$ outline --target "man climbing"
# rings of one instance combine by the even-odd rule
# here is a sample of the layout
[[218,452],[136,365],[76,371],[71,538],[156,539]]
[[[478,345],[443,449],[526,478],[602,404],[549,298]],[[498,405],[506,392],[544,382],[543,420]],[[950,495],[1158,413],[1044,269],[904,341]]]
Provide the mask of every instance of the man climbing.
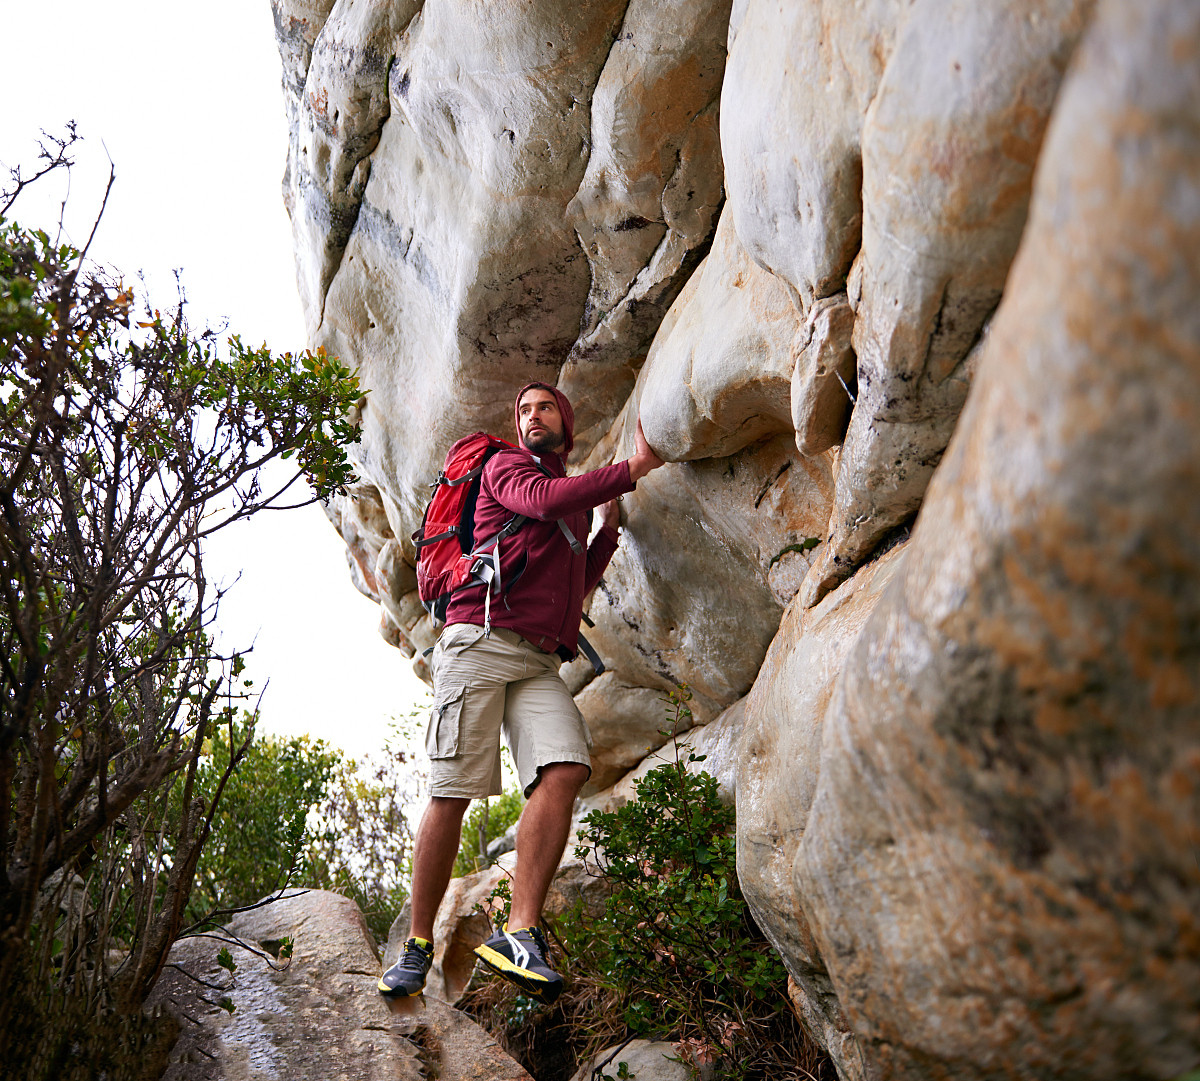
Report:
[[[508,742],[527,802],[520,821],[509,923],[475,950],[480,959],[531,996],[548,1003],[559,997],[563,978],[547,964],[545,940],[537,926],[548,888],[565,848],[574,801],[590,775],[589,734],[573,698],[557,672],[562,662],[576,656],[583,600],[599,580],[618,544],[616,496],[633,490],[638,479],[664,463],[649,446],[638,423],[633,457],[569,478],[564,463],[573,446],[574,411],[564,394],[547,384],[531,383],[518,393],[514,407],[520,446],[495,453],[484,468],[474,515],[476,537],[492,537],[516,514],[529,519],[500,545],[497,590],[481,585],[459,590],[450,600],[444,629],[430,658],[435,700],[426,742],[430,760],[430,802],[418,829],[413,860],[410,936],[398,961],[379,979],[379,991],[392,997],[420,994],[433,956],[433,925],[459,849],[462,818],[471,800],[501,794],[500,735]],[[598,507],[602,526],[586,551],[571,539],[587,537],[590,509]]]

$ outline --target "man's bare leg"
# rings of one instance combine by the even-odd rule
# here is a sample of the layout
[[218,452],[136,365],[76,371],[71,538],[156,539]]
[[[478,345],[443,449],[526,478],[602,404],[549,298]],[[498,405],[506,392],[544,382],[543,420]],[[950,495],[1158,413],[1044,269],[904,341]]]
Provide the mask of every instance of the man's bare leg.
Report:
[[433,942],[433,929],[439,907],[452,875],[454,863],[460,847],[462,819],[470,801],[464,798],[432,797],[418,829],[414,850],[411,901],[411,935]]
[[[513,930],[538,924],[549,885],[565,849],[575,799],[590,774],[589,768],[583,764],[559,762],[542,767],[539,784],[533,791],[522,814],[517,836],[517,861],[509,925]],[[416,909],[414,888],[414,927]]]

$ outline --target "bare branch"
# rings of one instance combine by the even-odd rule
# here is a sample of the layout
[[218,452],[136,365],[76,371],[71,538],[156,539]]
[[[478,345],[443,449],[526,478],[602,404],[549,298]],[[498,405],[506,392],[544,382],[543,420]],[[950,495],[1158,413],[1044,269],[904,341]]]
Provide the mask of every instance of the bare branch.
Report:
[[0,191],[0,197],[5,200],[0,209],[0,217],[6,216],[24,189],[49,174],[64,169],[69,170],[74,161],[69,152],[81,138],[76,131],[76,124],[74,120],[67,122],[65,136],[59,138],[42,131],[38,159],[43,163],[31,177],[23,177],[19,166],[12,167],[9,172],[11,186]]

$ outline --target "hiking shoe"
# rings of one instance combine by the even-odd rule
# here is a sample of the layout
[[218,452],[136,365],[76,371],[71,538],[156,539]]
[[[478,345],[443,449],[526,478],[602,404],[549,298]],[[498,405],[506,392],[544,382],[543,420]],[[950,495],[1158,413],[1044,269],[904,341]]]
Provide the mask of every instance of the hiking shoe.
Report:
[[423,939],[411,938],[406,941],[401,958],[381,976],[377,985],[382,994],[392,997],[408,997],[420,994],[424,987],[427,973],[433,961],[433,944]]
[[550,1004],[558,998],[563,986],[563,978],[551,969],[545,959],[547,948],[544,938],[537,926],[510,931],[506,926],[474,950],[475,954],[490,968],[513,983],[526,994],[545,1004]]

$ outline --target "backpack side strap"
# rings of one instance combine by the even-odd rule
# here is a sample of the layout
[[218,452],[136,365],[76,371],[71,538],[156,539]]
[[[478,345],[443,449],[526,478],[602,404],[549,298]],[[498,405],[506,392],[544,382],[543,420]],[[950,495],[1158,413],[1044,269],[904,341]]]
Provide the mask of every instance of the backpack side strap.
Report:
[[579,650],[588,660],[591,664],[597,676],[603,673],[606,669],[604,663],[595,649],[588,641],[584,635],[580,632],[577,639]]

